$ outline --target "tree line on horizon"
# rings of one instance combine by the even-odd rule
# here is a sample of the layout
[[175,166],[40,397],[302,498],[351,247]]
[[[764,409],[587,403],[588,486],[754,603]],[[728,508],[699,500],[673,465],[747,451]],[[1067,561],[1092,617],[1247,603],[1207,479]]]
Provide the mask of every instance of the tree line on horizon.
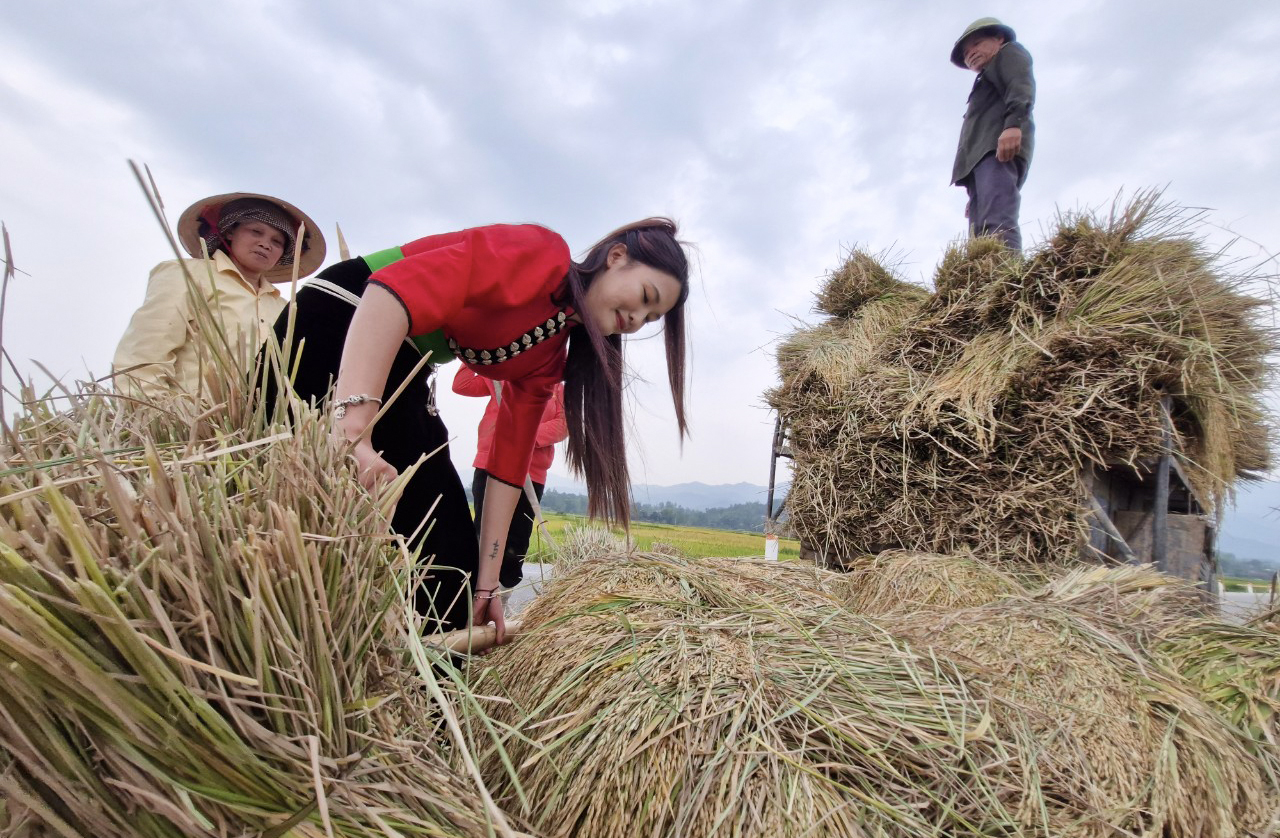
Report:
[[[765,504],[758,502],[748,502],[702,510],[692,509],[670,502],[655,504],[639,503],[632,501],[631,514],[633,520],[650,523],[763,533],[765,513]],[[543,511],[585,515],[587,511],[587,499],[585,495],[563,492],[549,489],[544,494],[541,503]]]
[[1269,581],[1280,569],[1280,563],[1274,559],[1268,560],[1249,557],[1239,557],[1229,552],[1219,552],[1217,556],[1220,575],[1238,578]]

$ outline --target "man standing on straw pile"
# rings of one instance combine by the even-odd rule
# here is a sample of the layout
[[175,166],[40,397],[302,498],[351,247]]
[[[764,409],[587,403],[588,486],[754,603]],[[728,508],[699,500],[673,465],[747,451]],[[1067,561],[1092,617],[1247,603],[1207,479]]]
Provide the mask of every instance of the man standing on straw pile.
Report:
[[967,210],[972,235],[996,235],[1013,251],[1021,251],[1021,236],[1018,225],[1021,186],[1025,182],[1034,146],[1034,126],[1031,116],[1035,95],[1031,55],[1017,40],[1013,29],[990,16],[972,22],[953,46],[950,57],[953,64],[978,73],[964,117],[951,182],[966,188],[969,198]]

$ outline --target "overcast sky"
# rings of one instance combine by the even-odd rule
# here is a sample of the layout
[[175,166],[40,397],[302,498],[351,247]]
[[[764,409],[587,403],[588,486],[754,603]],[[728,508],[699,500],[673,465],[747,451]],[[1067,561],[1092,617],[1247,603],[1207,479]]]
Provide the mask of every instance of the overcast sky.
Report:
[[[278,195],[299,205],[323,227],[336,260],[335,221],[356,253],[371,252],[436,232],[495,222],[535,221],[560,231],[577,254],[615,226],[651,214],[673,215],[696,247],[697,281],[691,298],[693,438],[679,454],[664,387],[659,340],[632,341],[627,353],[644,380],[633,388],[633,478],[641,483],[766,481],[772,420],[760,396],[776,379],[771,346],[810,313],[813,289],[851,243],[900,252],[909,278],[926,283],[947,244],[963,232],[964,192],[947,184],[971,74],[948,64],[950,46],[971,19],[993,13],[1012,26],[1035,59],[1037,144],[1023,200],[1024,238],[1033,246],[1056,210],[1107,205],[1118,191],[1163,185],[1170,200],[1210,210],[1215,242],[1241,236],[1232,253],[1257,263],[1280,245],[1280,6],[1259,2],[1060,2],[663,0],[400,2],[112,0],[0,0],[0,215],[9,230],[20,275],[9,293],[5,346],[27,371],[33,358],[68,379],[106,374],[113,349],[167,245],[125,163],[131,158],[150,165],[173,220],[188,203],[209,194],[247,189]],[[459,464],[469,467],[480,403],[449,397],[444,406]]]

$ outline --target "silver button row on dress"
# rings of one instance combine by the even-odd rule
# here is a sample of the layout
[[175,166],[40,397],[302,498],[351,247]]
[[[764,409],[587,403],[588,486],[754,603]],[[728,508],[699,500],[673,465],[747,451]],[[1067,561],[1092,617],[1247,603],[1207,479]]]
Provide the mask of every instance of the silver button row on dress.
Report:
[[567,321],[567,313],[562,310],[542,324],[533,328],[506,346],[490,350],[478,350],[462,347],[452,338],[448,339],[449,346],[455,355],[467,363],[475,365],[490,365],[504,362],[518,356],[522,352],[538,344],[562,331]]

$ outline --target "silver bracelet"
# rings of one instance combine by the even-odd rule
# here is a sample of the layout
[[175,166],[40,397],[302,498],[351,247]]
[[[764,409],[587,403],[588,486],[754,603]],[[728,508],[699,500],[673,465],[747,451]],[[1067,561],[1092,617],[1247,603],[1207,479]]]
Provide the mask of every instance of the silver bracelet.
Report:
[[366,394],[355,394],[333,402],[334,417],[339,420],[343,419],[346,414],[348,406],[358,405],[370,402],[373,402],[381,406],[384,401],[380,398]]

